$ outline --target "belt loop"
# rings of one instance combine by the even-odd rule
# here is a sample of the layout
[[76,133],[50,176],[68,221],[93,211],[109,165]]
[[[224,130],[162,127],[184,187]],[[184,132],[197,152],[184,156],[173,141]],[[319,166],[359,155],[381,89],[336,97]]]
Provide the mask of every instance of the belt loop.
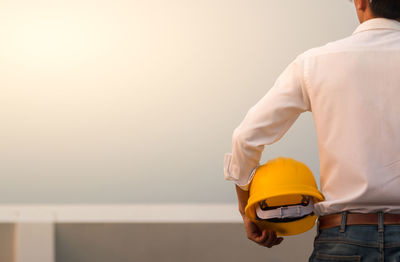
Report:
[[382,211],[378,213],[378,232],[384,232],[384,214]]
[[345,231],[347,219],[347,211],[343,211],[342,213],[342,217],[340,229],[340,233],[344,233]]

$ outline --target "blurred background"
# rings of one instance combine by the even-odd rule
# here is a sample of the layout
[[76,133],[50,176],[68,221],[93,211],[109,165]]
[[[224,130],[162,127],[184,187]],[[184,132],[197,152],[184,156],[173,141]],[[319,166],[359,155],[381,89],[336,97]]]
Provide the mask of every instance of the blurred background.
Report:
[[[350,35],[359,24],[352,4],[344,0],[282,0],[278,1],[266,0],[67,0],[0,0],[0,204],[189,204],[236,204],[234,183],[225,181],[223,175],[223,155],[231,151],[231,133],[248,111],[272,86],[279,75],[295,57],[306,50]],[[281,155],[295,158],[307,164],[319,181],[319,165],[317,141],[311,113],[304,113],[282,139],[273,145],[266,147],[262,162]]]
[[[166,0],[103,0],[55,1],[1,0],[0,5],[0,159],[0,201],[4,203],[106,203],[234,202],[233,184],[223,180],[223,154],[231,151],[231,137],[233,130],[241,121],[249,108],[265,94],[285,67],[299,54],[308,49],[350,35],[358,24],[353,5],[345,1],[313,0],[302,1],[240,0],[204,0],[200,1]],[[318,149],[311,113],[305,113],[282,140],[266,149],[263,161],[281,155],[295,158],[307,163],[318,178],[319,170]]]

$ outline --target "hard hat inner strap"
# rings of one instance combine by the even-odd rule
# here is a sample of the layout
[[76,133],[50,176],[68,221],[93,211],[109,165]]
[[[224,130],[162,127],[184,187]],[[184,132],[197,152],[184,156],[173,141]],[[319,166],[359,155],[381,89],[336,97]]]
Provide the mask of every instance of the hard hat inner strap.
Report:
[[307,206],[301,205],[296,205],[281,207],[275,209],[269,210],[262,210],[260,206],[258,204],[256,210],[257,215],[260,219],[283,218],[290,218],[301,217],[310,214],[314,211],[314,204],[312,200],[311,199],[309,203]]

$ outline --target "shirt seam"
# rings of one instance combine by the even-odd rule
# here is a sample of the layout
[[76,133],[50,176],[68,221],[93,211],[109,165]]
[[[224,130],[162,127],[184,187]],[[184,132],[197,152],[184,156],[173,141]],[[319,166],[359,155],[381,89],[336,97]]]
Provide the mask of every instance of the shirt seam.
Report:
[[303,103],[304,101],[307,105],[307,107],[312,113],[312,110],[310,98],[307,86],[306,80],[305,67],[306,57],[303,57],[303,69],[302,71],[300,67],[301,67],[297,61],[296,64],[296,77],[300,84],[301,91],[302,95]]

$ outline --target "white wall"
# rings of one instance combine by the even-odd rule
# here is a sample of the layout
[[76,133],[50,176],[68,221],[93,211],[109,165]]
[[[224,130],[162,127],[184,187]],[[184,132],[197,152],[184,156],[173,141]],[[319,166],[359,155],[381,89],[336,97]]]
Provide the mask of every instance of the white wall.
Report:
[[[285,67],[301,52],[351,34],[358,24],[353,5],[345,0],[196,0],[63,0],[57,1],[1,0],[0,8],[0,203],[104,203],[235,202],[233,183],[223,180],[223,154],[231,150],[231,135],[250,107],[265,94]],[[282,140],[267,148],[263,160],[282,155],[296,158],[307,163],[318,177],[319,168],[317,142],[311,114],[304,114]]]

